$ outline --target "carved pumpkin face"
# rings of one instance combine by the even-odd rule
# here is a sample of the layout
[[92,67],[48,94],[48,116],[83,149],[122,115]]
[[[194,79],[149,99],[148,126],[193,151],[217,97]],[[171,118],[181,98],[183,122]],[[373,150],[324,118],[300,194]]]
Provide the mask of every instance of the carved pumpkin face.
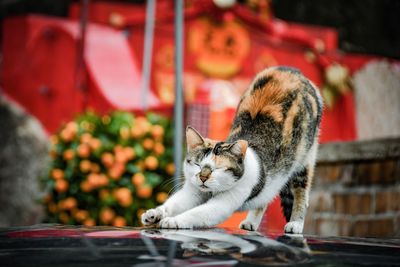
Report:
[[194,22],[189,31],[189,51],[195,55],[196,66],[204,73],[212,77],[221,78],[228,78],[240,71],[244,58],[248,55],[250,48],[250,40],[249,35],[245,28],[236,21],[222,22],[219,24],[213,23],[208,19],[204,18]]

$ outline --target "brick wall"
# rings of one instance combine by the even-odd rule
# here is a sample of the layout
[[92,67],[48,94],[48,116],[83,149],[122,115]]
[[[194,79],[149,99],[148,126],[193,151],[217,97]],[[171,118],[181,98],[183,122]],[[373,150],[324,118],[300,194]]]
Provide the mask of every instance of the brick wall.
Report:
[[310,234],[342,236],[362,236],[387,237],[400,236],[400,139],[389,139],[377,141],[357,142],[320,145],[319,158],[310,198],[310,204],[305,225],[305,233]]

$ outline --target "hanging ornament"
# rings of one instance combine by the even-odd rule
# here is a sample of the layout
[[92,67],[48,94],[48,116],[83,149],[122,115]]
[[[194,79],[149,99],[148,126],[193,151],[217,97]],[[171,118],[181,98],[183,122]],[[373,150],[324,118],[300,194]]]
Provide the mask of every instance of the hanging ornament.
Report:
[[249,53],[251,44],[249,34],[244,26],[234,20],[223,21],[218,23],[210,20],[209,18],[203,18],[196,21],[191,27],[189,31],[189,50],[195,57],[195,62],[198,69],[204,74],[211,77],[226,79],[232,77],[240,71],[243,65],[243,62]]
[[351,78],[349,69],[347,67],[335,62],[327,66],[324,71],[324,78],[325,82],[322,89],[322,93],[326,104],[329,109],[333,107],[338,97],[346,93],[350,90],[351,86]]

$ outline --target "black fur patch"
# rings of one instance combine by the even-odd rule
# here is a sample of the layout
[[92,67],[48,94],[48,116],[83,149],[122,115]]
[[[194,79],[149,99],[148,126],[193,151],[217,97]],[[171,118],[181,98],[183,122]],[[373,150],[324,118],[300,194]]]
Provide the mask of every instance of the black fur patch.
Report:
[[281,201],[281,205],[284,216],[287,222],[291,221],[290,220],[291,215],[293,206],[294,198],[294,197],[292,193],[288,184],[287,184],[281,189],[280,193]]
[[308,180],[308,172],[306,168],[302,168],[301,170],[292,175],[291,181],[294,188],[303,187],[301,188],[306,188]]
[[264,88],[265,85],[270,82],[273,78],[272,76],[266,76],[259,78],[254,84],[253,89],[254,87],[254,91],[257,90]]

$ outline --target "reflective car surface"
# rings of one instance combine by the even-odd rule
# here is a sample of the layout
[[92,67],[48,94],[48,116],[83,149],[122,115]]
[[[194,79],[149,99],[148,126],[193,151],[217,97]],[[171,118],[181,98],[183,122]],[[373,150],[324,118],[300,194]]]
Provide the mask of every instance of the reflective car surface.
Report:
[[0,266],[278,266],[400,266],[400,239],[346,238],[333,237],[327,238],[311,236],[274,234],[263,235],[255,232],[219,228],[199,230],[166,230],[147,228],[84,227],[53,225],[36,225],[29,227],[0,229]]

